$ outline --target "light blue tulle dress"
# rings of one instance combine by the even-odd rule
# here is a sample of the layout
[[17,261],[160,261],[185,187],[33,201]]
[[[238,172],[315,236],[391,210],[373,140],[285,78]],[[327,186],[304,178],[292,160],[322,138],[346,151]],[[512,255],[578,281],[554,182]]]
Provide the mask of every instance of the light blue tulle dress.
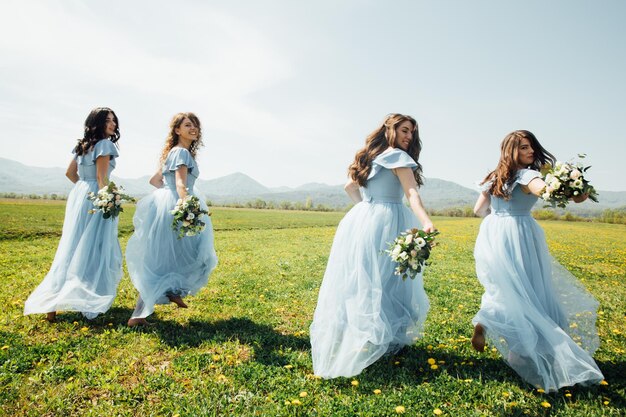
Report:
[[[474,250],[477,276],[485,289],[479,311],[473,319],[474,324],[479,323],[485,328],[488,339],[499,351],[507,363],[527,382],[548,392],[576,384],[599,383],[604,377],[591,356],[599,346],[599,340],[595,324],[598,302],[589,294],[578,280],[549,254],[543,230],[531,216],[530,211],[537,200],[536,196],[524,193],[519,185],[526,185],[541,174],[536,171],[526,169],[518,171],[515,182],[510,186],[511,197],[508,201],[491,195],[491,212],[482,222]],[[488,190],[490,184],[486,184],[484,191]]]
[[422,334],[422,329],[429,307],[429,302],[423,287],[423,280],[420,273],[414,280],[403,281],[401,277],[394,275],[395,264],[385,252],[389,245],[403,230],[419,226],[419,222],[411,210],[403,204],[403,188],[391,169],[404,167],[415,168],[416,164],[403,150],[391,149],[375,158],[365,187],[360,188],[363,199],[348,212],[338,226],[332,247],[310,330],[314,374],[326,378],[355,376],[386,353],[392,353],[404,346],[413,344]]
[[187,180],[187,187],[190,193],[198,196],[204,209],[208,210],[204,199],[194,187],[195,182],[199,175],[197,163],[187,149],[175,147],[169,153],[162,169],[164,185],[139,201],[133,219],[135,231],[128,242],[126,250],[127,267],[132,282],[139,293],[139,300],[131,318],[144,318],[153,313],[155,304],[169,304],[168,295],[177,295],[183,297],[194,294],[207,284],[209,276],[218,263],[214,247],[214,235],[210,216],[203,215],[206,226],[204,231],[194,236],[188,236],[178,239],[177,234],[172,228],[173,215],[171,213],[179,197],[175,186],[175,171],[185,165],[188,171]]
[[79,179],[68,196],[61,239],[50,270],[42,282],[29,297],[25,303],[24,314],[45,313],[57,311],[78,311],[90,319],[108,310],[114,301],[118,285],[122,275],[122,254],[118,239],[118,218],[104,219],[101,213],[88,214],[88,210],[93,208],[91,201],[87,199],[87,192],[98,192],[95,160],[101,156],[110,156],[108,171],[109,178],[115,166],[118,152],[114,144],[108,139],[98,141],[91,151],[83,155],[76,155]]

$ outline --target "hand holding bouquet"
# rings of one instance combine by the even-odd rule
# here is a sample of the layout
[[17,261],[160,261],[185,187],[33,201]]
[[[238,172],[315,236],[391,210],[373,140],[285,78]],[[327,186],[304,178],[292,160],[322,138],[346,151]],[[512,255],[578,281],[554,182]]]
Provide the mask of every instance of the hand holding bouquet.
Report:
[[[548,166],[541,170],[546,187],[542,190],[541,198],[547,203],[546,208],[548,206],[565,208],[570,199],[578,199],[585,195],[594,202],[598,202],[598,195],[595,189],[583,175],[591,166],[584,167],[581,162],[563,162],[557,161],[553,167]],[[585,155],[579,155],[579,158],[583,159]]]
[[193,195],[187,195],[186,199],[178,199],[175,208],[170,212],[174,216],[172,224],[172,229],[178,232],[178,237],[179,239],[185,236],[193,236],[202,232],[205,228],[205,223],[201,218],[202,214],[211,215],[208,211],[201,208],[199,198]]
[[87,194],[87,198],[93,203],[94,209],[90,209],[88,213],[93,214],[99,211],[102,212],[104,219],[113,218],[117,217],[123,210],[122,203],[127,202],[135,202],[134,198],[123,193],[123,187],[117,185],[112,181],[96,193],[90,192]]
[[417,274],[421,272],[424,266],[428,265],[427,260],[429,259],[431,250],[435,245],[434,238],[440,232],[436,231],[428,233],[417,228],[413,228],[401,233],[393,242],[389,244],[389,249],[385,251],[390,256],[392,260],[398,264],[394,271],[395,275],[402,276],[403,281],[409,276],[412,280]]

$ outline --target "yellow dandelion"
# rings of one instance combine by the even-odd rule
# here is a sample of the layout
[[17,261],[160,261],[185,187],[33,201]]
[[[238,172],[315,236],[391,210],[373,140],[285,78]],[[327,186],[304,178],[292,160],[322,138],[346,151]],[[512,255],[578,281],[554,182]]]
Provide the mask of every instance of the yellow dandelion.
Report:
[[216,354],[217,355],[213,355],[212,357],[213,361],[218,361],[222,358],[220,356]]
[[538,388],[537,391],[539,393],[545,393],[545,392],[542,388]]
[[510,393],[508,392],[503,392],[502,394],[503,398],[504,396],[505,398],[510,396]]
[[429,358],[427,361],[429,365],[434,365],[436,362],[437,361],[433,358]]
[[3,345],[1,349],[0,347],[0,350],[8,350],[9,348],[9,346],[8,345],[4,345],[4,347]]
[[111,323],[108,323],[108,326],[111,327],[113,326],[113,323],[109,322]]
[[437,370],[438,369],[438,365],[434,364],[429,367],[433,370]]
[[289,400],[285,400],[284,403],[284,404],[288,406],[289,405],[291,405],[291,402]]
[[76,321],[74,321],[73,324],[75,326],[77,326],[79,323]]
[[400,361],[395,361],[394,364],[396,366],[400,365]]
[[292,405],[296,405],[297,406],[302,404],[300,400],[296,399],[292,400],[291,403]]
[[572,397],[572,394],[570,393],[565,393],[565,397],[570,398]]
[[401,406],[396,406],[395,408],[395,412],[399,414],[405,413],[405,407],[400,405]]
[[604,385],[605,386],[609,385],[607,381],[606,380],[602,380],[600,383],[600,385]]
[[543,401],[542,403],[541,401],[541,406],[545,408],[551,408],[551,404],[549,402],[545,401]]
[[610,401],[607,400],[603,401],[604,406],[605,405],[608,405],[610,403],[608,402]]
[[374,389],[373,392],[375,395],[378,395],[382,393],[383,392],[379,389]]
[[442,415],[443,413],[443,411],[441,409],[437,408],[433,410],[433,413],[436,415]]
[[293,367],[293,365],[289,364],[288,364],[283,367],[287,369],[292,369]]
[[351,383],[352,386],[357,387],[359,384],[360,383],[356,380],[352,380]]
[[89,330],[89,328],[87,327],[83,327],[79,330],[82,332],[88,332]]
[[427,345],[427,350],[433,350],[433,346],[431,345]]
[[309,394],[305,391],[301,391],[303,392],[300,392],[299,396],[302,398],[309,396],[307,395]]
[[470,379],[465,379],[464,382],[469,383],[470,383],[474,380]]

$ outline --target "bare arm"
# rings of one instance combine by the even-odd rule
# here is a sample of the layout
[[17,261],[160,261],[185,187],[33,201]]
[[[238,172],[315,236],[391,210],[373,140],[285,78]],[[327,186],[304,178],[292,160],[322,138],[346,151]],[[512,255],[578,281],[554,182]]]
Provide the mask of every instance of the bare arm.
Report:
[[187,196],[187,181],[188,169],[186,165],[182,165],[175,171],[175,175],[176,189],[180,199],[185,199]]
[[398,176],[406,197],[413,212],[420,221],[425,232],[431,232],[435,231],[435,227],[427,214],[420,197],[417,188],[417,184],[413,172],[410,168],[397,168],[392,171]]
[[484,217],[491,213],[490,206],[491,195],[487,192],[481,192],[476,202],[473,210],[476,215],[480,217]]
[[72,183],[76,183],[79,179],[77,161],[73,158],[71,162],[70,162],[66,171],[66,176]]
[[534,195],[540,197],[543,189],[544,189],[546,185],[545,182],[540,178],[538,177],[533,179],[527,184],[529,185],[521,185],[522,190],[526,193],[529,193]]
[[352,179],[349,179],[347,183],[345,184],[344,189],[350,198],[354,203],[357,203],[362,201],[362,196],[361,196],[358,183]]
[[150,178],[149,183],[155,187],[157,188],[161,188],[164,184],[163,180],[163,176],[160,167],[159,170]]
[[[540,197],[542,192],[546,186],[545,182],[540,178],[536,178],[531,180],[528,185],[522,185],[522,189],[524,192],[531,193],[539,197]],[[574,196],[571,198],[574,202],[579,203],[583,202],[588,198],[588,194],[580,194],[582,195]]]
[[104,156],[99,156],[96,160],[96,176],[98,184],[99,189],[104,187],[108,184],[107,177],[108,173],[108,169],[110,158],[109,154]]

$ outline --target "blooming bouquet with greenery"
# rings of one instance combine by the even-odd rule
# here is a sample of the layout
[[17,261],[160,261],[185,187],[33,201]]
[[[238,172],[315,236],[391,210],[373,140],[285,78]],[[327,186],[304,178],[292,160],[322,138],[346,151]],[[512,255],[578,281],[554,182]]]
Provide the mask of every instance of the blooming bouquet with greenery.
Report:
[[413,228],[401,233],[393,242],[389,244],[389,249],[385,251],[397,265],[394,271],[395,275],[401,276],[404,281],[409,276],[412,280],[417,274],[421,272],[424,266],[428,264],[427,260],[429,259],[431,250],[435,245],[434,238],[440,232],[436,231],[428,233],[417,228]]
[[[544,181],[546,185],[541,194],[541,198],[547,203],[545,207],[556,207],[565,208],[570,199],[587,194],[589,199],[598,203],[598,194],[595,189],[589,182],[584,175],[591,166],[584,166],[580,161],[576,162],[565,162],[557,161],[554,166],[545,166],[541,171]],[[586,156],[582,154],[577,156],[581,159]]]
[[202,232],[205,228],[205,222],[201,219],[202,214],[211,215],[208,211],[201,208],[199,198],[193,195],[187,195],[186,199],[178,199],[174,209],[170,211],[173,216],[172,229],[177,231],[179,239],[185,236],[193,236]]
[[125,202],[135,202],[134,198],[123,193],[123,187],[117,185],[111,181],[96,193],[92,192],[87,193],[87,198],[91,201],[94,207],[93,209],[88,210],[89,215],[98,212],[102,212],[103,218],[107,219],[110,218],[112,219],[118,216],[120,212],[123,212],[122,204]]

